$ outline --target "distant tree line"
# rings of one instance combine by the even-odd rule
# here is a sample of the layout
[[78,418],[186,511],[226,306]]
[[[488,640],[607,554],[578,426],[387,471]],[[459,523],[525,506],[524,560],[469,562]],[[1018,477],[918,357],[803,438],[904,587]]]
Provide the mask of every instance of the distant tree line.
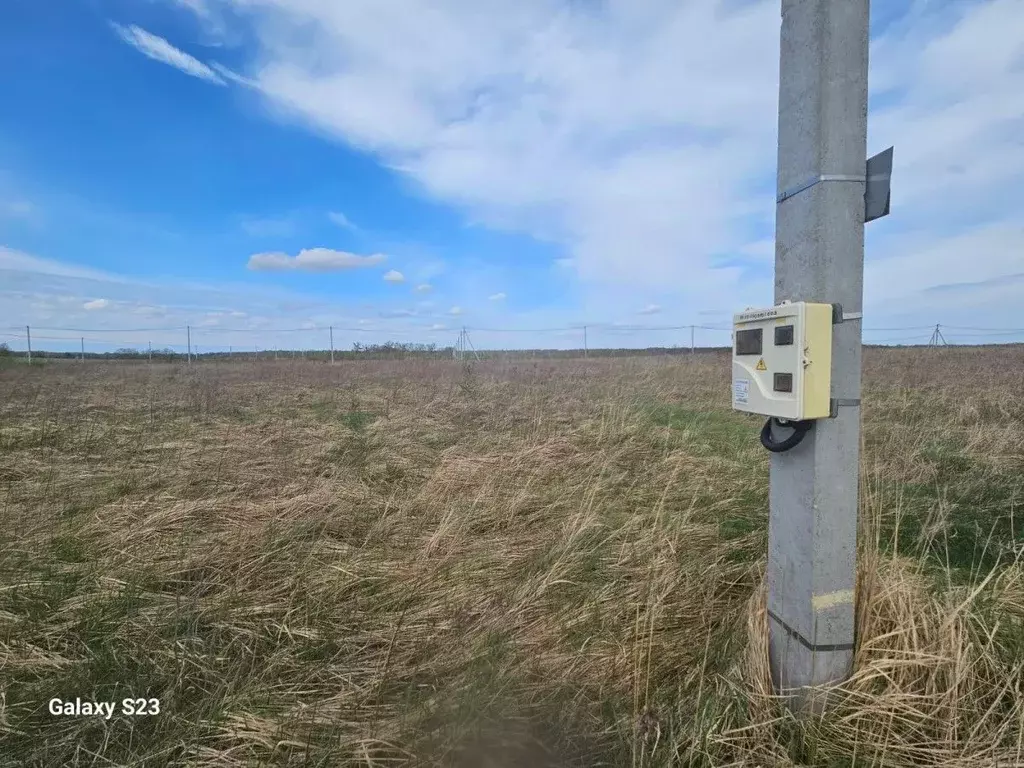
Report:
[[[93,352],[69,351],[59,352],[43,350],[33,350],[31,355],[33,359],[74,360],[81,359],[116,360],[125,359],[148,360],[167,362],[186,359],[186,354],[176,352],[170,348],[146,350],[140,350],[125,347],[108,352]],[[11,350],[8,344],[0,342],[0,358],[28,358],[28,352],[19,350]]]

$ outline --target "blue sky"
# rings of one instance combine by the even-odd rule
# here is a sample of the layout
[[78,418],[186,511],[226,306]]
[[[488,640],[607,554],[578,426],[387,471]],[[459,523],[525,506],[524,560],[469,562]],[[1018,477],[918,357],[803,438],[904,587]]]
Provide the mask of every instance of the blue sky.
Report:
[[[689,331],[611,331],[611,327],[722,325],[734,308],[771,303],[779,1],[562,3],[554,0],[470,3],[463,0],[86,0],[61,4],[61,13],[33,0],[9,0],[0,11],[0,101],[0,330],[16,348],[23,325],[39,327],[40,347],[62,348],[87,335],[91,348],[146,342],[181,345],[186,324],[208,348],[326,344],[318,328],[336,325],[338,344],[389,338],[450,343],[464,323],[480,346],[578,346],[580,333],[485,332],[589,325],[591,345],[689,344]],[[1023,333],[981,338],[971,328],[1022,328],[1017,309],[1024,291],[1024,70],[1024,5],[1014,0],[876,2],[873,20],[869,152],[896,145],[892,216],[869,225],[864,308],[867,341],[926,339],[936,321],[949,326],[947,336],[964,342],[1024,338]],[[699,343],[726,342],[726,331],[698,330]],[[308,333],[273,334],[283,328],[310,328]]]

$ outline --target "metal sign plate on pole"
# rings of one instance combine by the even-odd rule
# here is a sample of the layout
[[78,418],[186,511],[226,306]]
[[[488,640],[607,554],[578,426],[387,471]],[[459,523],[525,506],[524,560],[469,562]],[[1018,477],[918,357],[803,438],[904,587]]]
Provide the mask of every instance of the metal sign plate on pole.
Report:
[[868,159],[866,167],[865,212],[865,223],[869,222],[888,215],[890,211],[891,185],[893,146]]

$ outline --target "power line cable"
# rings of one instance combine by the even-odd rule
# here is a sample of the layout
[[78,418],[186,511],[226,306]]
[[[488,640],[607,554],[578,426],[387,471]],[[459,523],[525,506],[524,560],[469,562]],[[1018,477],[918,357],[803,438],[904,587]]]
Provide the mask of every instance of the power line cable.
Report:
[[139,328],[95,329],[65,328],[56,327],[38,326],[33,325],[32,328],[47,331],[58,331],[84,333],[125,333],[148,332],[157,332],[186,331],[186,326],[158,328]]

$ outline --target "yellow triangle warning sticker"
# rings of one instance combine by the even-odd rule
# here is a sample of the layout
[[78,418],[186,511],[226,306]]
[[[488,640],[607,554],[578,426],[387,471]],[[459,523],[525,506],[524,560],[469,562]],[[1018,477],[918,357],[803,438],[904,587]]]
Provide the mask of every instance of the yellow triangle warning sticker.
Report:
[[766,371],[767,367],[762,357],[758,362],[756,366],[756,370],[761,371]]

